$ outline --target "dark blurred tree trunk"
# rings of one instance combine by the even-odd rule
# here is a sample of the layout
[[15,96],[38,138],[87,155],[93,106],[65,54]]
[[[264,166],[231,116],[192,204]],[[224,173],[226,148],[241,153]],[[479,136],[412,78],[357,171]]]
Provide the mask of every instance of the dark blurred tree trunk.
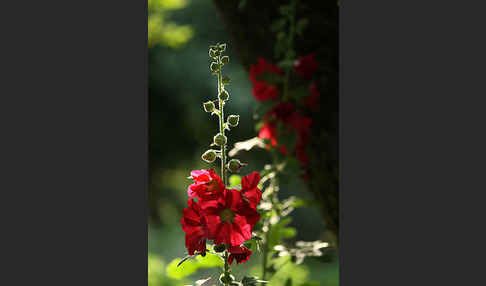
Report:
[[[310,158],[308,186],[321,207],[323,217],[327,225],[328,230],[337,238],[339,231],[338,161],[338,11],[337,0],[331,1],[324,0],[314,1],[302,1],[297,6],[297,18],[308,18],[309,23],[302,36],[295,41],[297,55],[306,55],[314,51],[319,65],[319,70],[316,78],[320,93],[320,111],[313,114],[312,132],[308,152]],[[270,28],[273,21],[281,17],[279,13],[279,5],[288,4],[288,1],[276,0],[255,1],[247,0],[243,7],[239,7],[241,0],[214,0],[221,16],[234,40],[231,46],[236,49],[242,63],[247,69],[261,56],[275,62],[273,53],[276,39]]]

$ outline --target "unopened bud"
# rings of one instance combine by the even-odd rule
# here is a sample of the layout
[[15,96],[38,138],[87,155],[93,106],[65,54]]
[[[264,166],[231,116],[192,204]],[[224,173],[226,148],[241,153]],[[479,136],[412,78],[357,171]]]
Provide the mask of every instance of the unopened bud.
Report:
[[235,127],[238,125],[239,121],[239,115],[231,115],[229,116],[227,121],[230,126]]
[[215,62],[212,62],[210,66],[210,70],[215,73],[219,71],[219,64]]
[[225,274],[224,272],[223,275],[222,273],[219,279],[222,284],[228,284],[235,280],[234,276],[230,274],[226,275]]
[[224,52],[226,48],[226,44],[224,43],[219,45],[219,50],[222,52]]
[[212,49],[210,49],[209,52],[209,56],[212,58],[216,58],[217,57],[216,50]]
[[207,150],[201,157],[203,160],[209,163],[210,163],[214,162],[217,156],[215,151],[213,150]]
[[222,90],[220,94],[219,95],[219,99],[225,101],[229,99],[229,94],[226,90]]
[[213,140],[214,144],[218,146],[222,146],[226,144],[227,140],[226,136],[222,135],[224,134],[219,133],[218,134],[214,136]]
[[224,56],[221,58],[221,62],[224,64],[227,64],[229,61],[229,57],[228,56]]
[[232,159],[228,162],[227,167],[227,169],[231,171],[232,173],[236,173],[240,171],[240,170],[245,164],[241,163],[238,159]]
[[226,248],[225,244],[218,244],[220,245],[216,245],[214,248],[214,251],[217,252],[223,252]]
[[208,101],[208,102],[203,103],[204,110],[209,113],[214,111],[215,107],[214,103],[212,101]]

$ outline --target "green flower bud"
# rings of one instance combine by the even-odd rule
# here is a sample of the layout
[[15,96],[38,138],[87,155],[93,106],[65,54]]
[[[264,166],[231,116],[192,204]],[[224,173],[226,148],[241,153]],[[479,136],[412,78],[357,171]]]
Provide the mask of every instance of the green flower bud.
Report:
[[238,125],[239,121],[239,115],[230,115],[228,118],[227,122],[230,126],[235,127]]
[[224,64],[227,64],[229,61],[229,57],[228,56],[224,56],[221,58],[221,62]]
[[203,103],[204,110],[209,113],[214,111],[215,107],[214,103],[212,101],[208,101],[208,102]]
[[210,49],[209,52],[209,56],[212,58],[216,58],[218,56],[216,52],[217,52],[216,50],[212,49]]
[[219,50],[222,52],[224,52],[226,48],[226,44],[224,43],[225,44],[220,44],[219,46]]
[[223,272],[219,278],[220,282],[223,284],[231,283],[231,282],[235,280],[235,277],[233,275],[229,274],[226,276]]
[[213,150],[207,150],[201,157],[203,161],[210,163],[214,162],[217,156],[215,151]]
[[230,78],[227,76],[223,76],[222,78],[222,82],[224,85],[228,85],[230,82]]
[[219,64],[215,62],[212,62],[210,66],[210,70],[215,73],[219,71]]
[[233,173],[235,173],[239,172],[242,167],[247,164],[245,164],[241,163],[238,159],[231,159],[226,166],[228,170],[229,170]]
[[218,244],[220,245],[216,245],[214,248],[214,251],[217,252],[223,252],[226,248],[225,244]]
[[224,134],[219,133],[218,134],[214,136],[213,140],[215,145],[220,146],[222,146],[226,144],[227,140],[226,136],[222,135]]
[[219,95],[219,99],[225,101],[229,99],[229,94],[226,90],[222,90],[220,94]]

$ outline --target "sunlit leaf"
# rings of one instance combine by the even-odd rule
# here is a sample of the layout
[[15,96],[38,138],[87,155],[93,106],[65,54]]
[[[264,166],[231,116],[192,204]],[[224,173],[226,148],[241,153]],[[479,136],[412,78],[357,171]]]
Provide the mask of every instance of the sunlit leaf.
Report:
[[177,266],[181,260],[180,258],[175,258],[177,259],[172,260],[170,264],[167,267],[166,271],[168,276],[173,278],[176,279],[181,279],[190,275],[197,271],[199,267],[198,263],[192,260],[188,260],[186,261],[178,267]]
[[214,254],[207,253],[205,257],[199,256],[195,259],[198,263],[199,267],[204,268],[219,267],[223,267],[224,265],[224,263],[222,259],[218,255]]

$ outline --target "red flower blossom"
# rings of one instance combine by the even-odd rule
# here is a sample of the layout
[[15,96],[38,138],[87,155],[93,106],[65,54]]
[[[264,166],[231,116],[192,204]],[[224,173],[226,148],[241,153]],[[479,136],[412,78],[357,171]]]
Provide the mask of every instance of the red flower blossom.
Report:
[[310,95],[305,98],[304,101],[305,103],[311,110],[316,111],[319,107],[319,100],[320,94],[314,81],[309,86],[308,91]]
[[[270,140],[270,145],[274,147],[278,146],[277,145],[277,137],[275,124],[269,122],[265,122],[262,128],[259,132],[258,137],[263,139],[267,139]],[[284,145],[280,145],[280,150],[282,154],[287,155],[288,155],[288,153],[285,146]],[[267,149],[270,149],[270,146],[267,146]]]
[[271,145],[275,147],[277,144],[276,133],[276,129],[274,125],[268,122],[265,122],[263,126],[260,130],[258,136],[259,138],[263,139],[267,139],[269,140]]
[[250,79],[253,84],[253,95],[257,101],[263,101],[271,99],[274,99],[278,97],[278,89],[276,86],[269,84],[257,78],[266,73],[272,73],[278,75],[282,74],[280,70],[276,66],[271,64],[261,57],[258,57],[257,64],[250,66]]
[[260,218],[260,216],[257,211],[250,206],[250,204],[243,199],[240,191],[231,189],[225,189],[222,196],[218,200],[202,201],[201,206],[204,211],[209,231],[210,239],[213,239],[215,244],[219,244],[224,243],[233,246],[238,246],[242,244],[247,240],[251,238],[251,234],[252,230]]
[[294,112],[289,120],[289,125],[290,125],[292,129],[296,130],[298,133],[298,144],[306,144],[310,135],[310,127],[312,123],[312,118],[303,115],[298,112],[295,112],[295,114]]
[[257,81],[257,77],[265,73],[266,72],[272,73],[277,75],[281,75],[282,73],[278,68],[277,66],[271,64],[262,57],[259,57],[256,64],[252,65],[250,68],[250,80],[253,82]]
[[295,62],[294,65],[295,72],[300,76],[306,79],[311,79],[314,72],[316,72],[318,68],[318,64],[315,60],[315,55],[316,54],[312,53],[310,55],[304,56],[299,57]]
[[205,200],[215,199],[219,197],[222,193],[224,189],[224,185],[221,179],[215,172],[212,168],[208,170],[195,170],[191,171],[191,175],[195,182],[188,187],[188,195],[191,197],[200,199]]
[[253,83],[253,96],[259,101],[264,101],[277,98],[279,93],[278,92],[278,88],[272,85],[270,85],[262,81],[257,81]]
[[258,172],[255,171],[249,175],[243,177],[242,180],[242,187],[241,192],[243,195],[243,199],[247,200],[249,203],[251,207],[255,209],[257,204],[261,201],[262,194],[261,190],[258,188],[258,184],[260,180],[260,176]]
[[284,101],[285,102],[280,102],[273,107],[265,116],[266,119],[270,119],[279,120],[286,124],[289,120],[295,111],[294,104],[290,102]]
[[228,263],[232,265],[234,258],[238,264],[248,261],[250,256],[252,252],[247,248],[243,246],[231,246],[229,250],[230,254],[228,258]]
[[193,256],[195,251],[204,252],[206,251],[206,239],[208,236],[208,230],[206,222],[204,216],[201,215],[201,209],[200,205],[191,198],[188,198],[188,207],[183,209],[183,216],[181,220],[182,228],[185,233],[185,244],[189,254]]

